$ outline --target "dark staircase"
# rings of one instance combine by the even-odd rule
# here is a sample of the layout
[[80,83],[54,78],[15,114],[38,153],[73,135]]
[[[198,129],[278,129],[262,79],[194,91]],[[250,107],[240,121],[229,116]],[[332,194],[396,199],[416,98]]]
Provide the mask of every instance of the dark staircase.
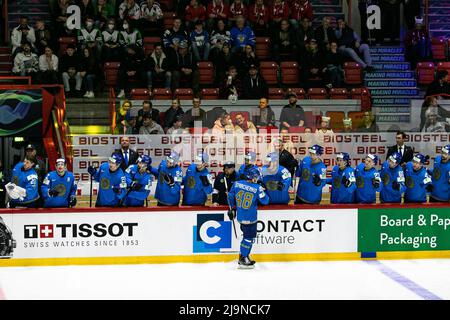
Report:
[[450,35],[450,0],[429,0],[429,12],[428,19],[430,34],[433,37],[443,37],[448,38]]

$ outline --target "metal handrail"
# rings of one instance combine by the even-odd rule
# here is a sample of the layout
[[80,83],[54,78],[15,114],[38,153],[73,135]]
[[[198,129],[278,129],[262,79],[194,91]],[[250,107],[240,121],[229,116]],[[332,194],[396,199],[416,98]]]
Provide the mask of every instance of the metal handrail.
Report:
[[4,43],[9,44],[9,30],[8,11],[8,0],[4,0],[3,3],[3,12],[2,12],[4,20],[3,19],[4,23]]
[[116,98],[115,94],[114,89],[115,88],[111,87],[109,89],[109,104],[110,118],[111,134],[114,134],[114,132],[116,125]]
[[32,80],[30,76],[0,76],[0,80],[25,80],[29,83],[26,84],[30,85],[32,84]]

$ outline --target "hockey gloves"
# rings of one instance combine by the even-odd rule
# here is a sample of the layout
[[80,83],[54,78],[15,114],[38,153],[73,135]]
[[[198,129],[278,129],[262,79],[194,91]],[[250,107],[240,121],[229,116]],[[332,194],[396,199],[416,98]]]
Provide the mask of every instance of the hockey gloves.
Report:
[[372,179],[372,184],[375,189],[378,189],[380,186],[380,180],[375,178]]
[[284,184],[280,181],[278,181],[277,184],[277,189],[278,191],[282,191],[284,188]]
[[76,196],[72,195],[71,197],[70,195],[69,203],[69,207],[75,207],[77,202]]
[[431,184],[427,184],[426,187],[427,192],[432,192],[434,188],[432,184],[430,183]]
[[174,179],[171,174],[162,173],[164,181],[171,187],[174,185]]
[[313,184],[317,186],[320,186],[321,182],[321,179],[319,175],[315,174],[313,174]]
[[394,182],[393,180],[392,187],[394,190],[399,191],[400,189],[400,184],[399,182],[395,180]]
[[49,196],[52,197],[58,196],[59,192],[57,190],[51,189],[48,191]]
[[134,191],[139,191],[142,187],[143,186],[135,181],[134,180],[131,186],[131,190]]
[[267,189],[265,184],[262,180],[258,180],[257,183],[259,185],[265,190]]
[[236,210],[234,209],[229,209],[227,213],[229,220],[233,220],[236,216]]
[[341,183],[347,188],[351,185],[351,181],[344,175],[342,178]]
[[121,188],[117,186],[113,186],[112,189],[114,193],[119,194],[120,194],[121,190]]
[[88,168],[88,172],[91,176],[95,175],[96,171],[96,168],[92,167],[94,166],[89,166]]
[[203,175],[200,175],[199,177],[202,183],[202,185],[206,187],[210,185],[209,181],[207,176]]

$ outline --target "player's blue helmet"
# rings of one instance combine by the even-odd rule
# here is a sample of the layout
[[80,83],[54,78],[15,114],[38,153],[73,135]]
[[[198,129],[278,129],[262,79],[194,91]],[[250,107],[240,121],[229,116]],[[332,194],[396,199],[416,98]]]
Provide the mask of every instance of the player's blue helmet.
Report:
[[447,145],[443,147],[442,146],[441,153],[450,154],[450,143],[449,145]]
[[244,158],[247,160],[248,160],[252,163],[256,162],[256,153],[254,151],[250,151],[248,152],[247,152]]
[[57,166],[60,162],[61,163],[64,165],[66,164],[66,160],[63,158],[58,158],[55,163],[56,163]]
[[207,153],[203,152],[199,152],[196,157],[196,161],[200,163],[208,163],[209,161],[209,155]]
[[245,171],[245,176],[247,180],[260,179],[261,175],[260,170],[256,167],[252,167]]
[[317,145],[314,145],[310,147],[309,147],[308,151],[311,153],[318,155],[322,155],[324,150],[322,146],[315,144]]
[[266,161],[271,162],[278,162],[279,160],[279,153],[277,152],[272,152],[268,154],[267,153],[266,160]]
[[228,161],[224,163],[223,166],[224,169],[229,168],[235,168],[235,162],[233,161]]
[[395,163],[398,164],[399,164],[402,158],[401,154],[398,152],[394,152],[394,153],[390,155],[389,160],[390,160]]
[[348,153],[344,152],[339,152],[341,153],[338,153],[336,157],[342,159],[347,162],[348,166],[349,165],[350,159],[350,155]]
[[172,151],[170,155],[167,157],[167,161],[172,163],[176,162],[175,163],[179,161],[180,155],[178,152],[174,151]]
[[142,162],[148,165],[150,165],[152,162],[152,158],[150,156],[146,155],[142,155],[138,158],[137,162]]
[[109,162],[116,163],[114,164],[120,165],[123,160],[123,159],[122,155],[121,155],[117,153],[113,153],[109,159]]
[[415,155],[414,154],[413,161],[416,162],[423,164],[425,163],[427,159],[426,156],[420,153],[419,153]]
[[371,154],[370,153],[367,155],[367,159],[368,158],[372,159],[375,165],[377,164],[379,159],[377,155]]

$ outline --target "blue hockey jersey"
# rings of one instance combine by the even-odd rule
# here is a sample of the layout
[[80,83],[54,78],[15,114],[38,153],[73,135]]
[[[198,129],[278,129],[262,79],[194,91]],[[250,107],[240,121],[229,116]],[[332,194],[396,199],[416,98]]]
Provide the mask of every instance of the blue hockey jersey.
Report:
[[[382,187],[380,175],[376,168],[372,168],[369,170],[365,170],[365,163],[360,163],[356,168],[355,172],[356,184],[356,191],[355,195],[357,203],[364,203],[368,204],[376,202],[376,192],[380,192]],[[379,187],[375,188],[373,185],[373,179],[379,180]]]
[[[165,205],[178,205],[181,197],[180,193],[183,174],[181,169],[178,165],[174,167],[169,168],[167,165],[166,160],[162,160],[157,170],[152,168],[152,173],[158,177],[158,181],[155,193],[155,198],[161,203]],[[172,176],[174,180],[174,184],[171,188],[164,180],[164,174]]]
[[450,197],[450,160],[445,163],[442,162],[442,158],[439,154],[435,159],[433,169],[431,172],[433,188],[431,195],[433,198],[439,201],[449,201]]
[[[185,176],[183,179],[183,183],[184,187],[183,192],[183,205],[204,205],[207,199],[207,195],[213,192],[212,182],[212,178],[207,168],[200,171],[197,170],[196,164],[192,163],[188,168]],[[204,176],[205,183],[202,182],[200,176]]]
[[[318,163],[312,164],[310,156],[306,156],[300,163],[296,171],[296,176],[300,177],[297,189],[297,196],[304,202],[313,204],[317,204],[321,202],[322,196],[322,190],[325,185],[327,181],[326,176],[326,166],[322,161]],[[313,176],[316,175],[320,177],[321,181],[320,185],[316,186],[313,182]]]
[[125,206],[143,206],[145,200],[148,196],[150,192],[153,179],[150,173],[146,171],[142,174],[139,170],[138,164],[133,164],[128,167],[125,171],[125,175],[127,184],[129,188],[131,188],[133,181],[141,186],[139,190],[135,190],[129,191],[124,201]]
[[[44,207],[68,207],[69,205],[70,196],[76,196],[77,185],[75,183],[74,176],[72,172],[66,171],[64,175],[60,176],[56,171],[52,171],[47,174],[43,181],[41,188],[41,193],[44,200]],[[54,190],[58,191],[58,195],[52,197],[48,194],[50,190]]]
[[23,162],[19,162],[14,168],[12,172],[11,181],[18,186],[24,188],[26,191],[26,195],[23,200],[17,199],[10,199],[11,203],[18,205],[23,204],[27,204],[35,201],[39,199],[38,184],[38,176],[35,170],[32,168],[26,171],[22,170],[23,166]]
[[[394,168],[389,168],[389,161],[385,161],[382,166],[380,174],[382,180],[383,186],[380,192],[380,201],[383,203],[401,203],[402,195],[406,190],[404,174],[402,167],[398,165]],[[399,190],[393,189],[393,184],[396,180],[399,185]]]
[[232,208],[236,207],[237,214],[237,218],[238,222],[245,224],[251,224],[257,222],[257,214],[258,202],[266,206],[269,202],[269,198],[265,191],[263,187],[255,183],[250,182],[242,180],[234,182],[234,183],[228,195],[229,203]]
[[[289,189],[292,179],[290,172],[285,168],[283,166],[279,165],[276,173],[272,174],[268,171],[269,166],[266,165],[262,167],[263,184],[264,183],[266,187],[266,192],[269,198],[269,204],[288,204],[290,200]],[[283,186],[282,190],[278,190],[278,182],[282,182]]]
[[[126,178],[121,168],[119,168],[114,172],[110,171],[108,163],[103,163],[94,175],[94,180],[99,182],[99,189],[96,204],[96,206],[101,207],[110,207],[117,206],[122,198],[123,199],[126,194],[127,183],[126,182]],[[114,192],[113,188],[119,189],[119,193]]]
[[413,163],[409,161],[406,165],[405,174],[405,183],[406,187],[405,198],[405,202],[412,203],[410,202],[418,203],[422,203],[427,201],[426,194],[426,185],[432,183],[431,178],[428,174],[426,168],[424,167],[417,171],[413,171]]
[[[332,171],[332,175],[331,179],[327,179],[327,183],[332,184],[331,197],[331,203],[335,204],[344,203],[355,203],[355,191],[356,187],[355,183],[356,181],[353,168],[349,166],[342,170],[339,169],[339,166],[335,166]],[[344,176],[351,182],[350,186],[346,187],[342,184],[342,180]]]

